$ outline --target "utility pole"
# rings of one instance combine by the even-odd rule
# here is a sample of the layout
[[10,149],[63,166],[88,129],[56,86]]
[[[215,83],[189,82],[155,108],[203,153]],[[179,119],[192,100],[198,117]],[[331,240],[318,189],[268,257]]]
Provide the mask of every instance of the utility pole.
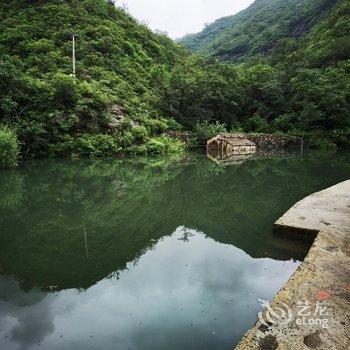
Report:
[[76,65],[75,48],[75,35],[73,32],[72,39],[72,65],[73,63],[72,71],[72,75],[75,79],[76,77]]
[[72,26],[72,73],[71,75],[75,80],[76,76],[76,61],[75,44],[75,29],[76,11],[76,7],[75,0],[72,0],[72,11],[74,18]]

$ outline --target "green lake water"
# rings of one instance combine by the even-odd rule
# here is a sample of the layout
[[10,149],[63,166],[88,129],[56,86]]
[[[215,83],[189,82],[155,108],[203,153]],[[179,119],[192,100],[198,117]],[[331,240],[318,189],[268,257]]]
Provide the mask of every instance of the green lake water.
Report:
[[350,178],[350,153],[339,153],[334,155],[309,155],[299,158],[252,159],[237,165],[222,168],[203,156],[188,156],[177,159],[114,159],[73,161],[67,160],[47,160],[26,162],[20,169],[0,172],[0,349],[68,349],[164,350],[231,349],[254,323],[261,308],[257,298],[270,300],[300,264],[310,246],[306,243],[281,236],[272,232],[272,223],[297,201],[314,192]]

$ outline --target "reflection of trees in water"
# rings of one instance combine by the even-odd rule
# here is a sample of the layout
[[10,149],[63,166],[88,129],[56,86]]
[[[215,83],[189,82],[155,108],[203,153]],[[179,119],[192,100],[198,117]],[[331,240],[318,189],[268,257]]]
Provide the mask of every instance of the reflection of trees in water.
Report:
[[[13,205],[9,207],[7,198],[2,195],[0,223],[4,230],[0,233],[1,247],[1,263],[3,270],[17,275],[31,281],[46,285],[88,286],[112,271],[125,268],[127,262],[135,260],[154,244],[151,239],[172,232],[145,232],[142,228],[144,220],[148,220],[144,214],[146,201],[153,188],[177,175],[181,168],[174,166],[177,160],[120,160],[113,159],[101,161],[84,160],[80,162],[62,161],[43,161],[29,162],[14,178],[0,178],[6,185],[0,188],[6,194],[15,192],[15,198],[23,198],[25,204],[21,206],[19,201],[12,201]],[[84,226],[86,231],[86,244],[89,250],[89,260],[86,259],[86,252]],[[17,185],[19,178],[25,187],[21,189]],[[128,223],[131,218],[133,224]]]
[[191,230],[184,227],[183,226],[182,233],[181,237],[178,238],[178,240],[180,240],[184,242],[188,242],[192,236],[193,237],[195,234],[195,233],[191,231]]
[[0,176],[0,209],[14,209],[19,208],[22,202],[23,190],[23,178],[19,172],[15,170],[2,170],[2,174]]
[[85,288],[115,271],[124,269],[128,261],[136,261],[148,249],[152,248],[160,238],[173,233],[178,226],[193,228],[203,232],[217,241],[235,245],[254,257],[268,256],[280,259],[293,257],[302,258],[303,246],[271,236],[271,224],[296,201],[309,194],[347,178],[350,168],[343,155],[326,157],[311,157],[295,159],[281,159],[253,160],[236,167],[223,168],[202,157],[170,160],[114,159],[91,161],[37,161],[27,163],[24,168],[5,178],[0,175],[1,193],[15,192],[14,200],[0,201],[0,224],[3,229],[0,235],[0,264],[4,271],[42,286],[56,285],[61,288],[74,287]]

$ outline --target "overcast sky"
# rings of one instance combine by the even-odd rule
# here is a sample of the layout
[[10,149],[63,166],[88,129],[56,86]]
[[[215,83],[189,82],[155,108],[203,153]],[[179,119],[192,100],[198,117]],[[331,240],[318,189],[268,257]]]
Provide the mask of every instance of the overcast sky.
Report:
[[167,32],[169,36],[175,39],[183,36],[188,33],[194,33],[202,30],[206,23],[210,23],[221,17],[234,14],[247,7],[254,0],[118,0],[117,4],[125,3],[129,10],[130,14],[138,19],[146,22],[150,28]]

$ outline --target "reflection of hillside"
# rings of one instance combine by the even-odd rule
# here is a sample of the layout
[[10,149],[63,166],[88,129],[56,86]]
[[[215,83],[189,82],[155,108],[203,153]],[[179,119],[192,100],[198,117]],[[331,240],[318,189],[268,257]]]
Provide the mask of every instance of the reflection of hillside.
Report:
[[[163,236],[172,234],[178,226],[184,226],[197,229],[217,241],[234,245],[243,250],[253,257],[270,257],[276,259],[302,258],[306,248],[301,244],[274,237],[271,232],[272,222],[296,201],[313,192],[346,178],[350,169],[340,156],[333,156],[328,158],[313,158],[253,160],[238,167],[221,168],[205,158],[186,159],[181,161],[153,163],[127,160],[82,161],[77,163],[68,161],[38,161],[29,163],[17,173],[7,173],[7,181],[0,177],[0,193],[9,191],[7,184],[13,183],[14,199],[0,204],[0,265],[4,273],[16,275],[23,283],[30,282],[42,286],[72,287],[85,288],[108,275],[125,268],[127,262],[136,260],[146,250],[150,248]],[[85,226],[88,249],[87,259],[84,236]]]
[[259,151],[253,154],[233,154],[233,153],[228,156],[226,154],[223,156],[218,153],[213,153],[207,152],[207,157],[218,165],[222,166],[239,165],[249,160],[259,159],[274,158],[285,158],[300,157],[302,152],[289,152],[282,150],[273,150],[271,151]]

